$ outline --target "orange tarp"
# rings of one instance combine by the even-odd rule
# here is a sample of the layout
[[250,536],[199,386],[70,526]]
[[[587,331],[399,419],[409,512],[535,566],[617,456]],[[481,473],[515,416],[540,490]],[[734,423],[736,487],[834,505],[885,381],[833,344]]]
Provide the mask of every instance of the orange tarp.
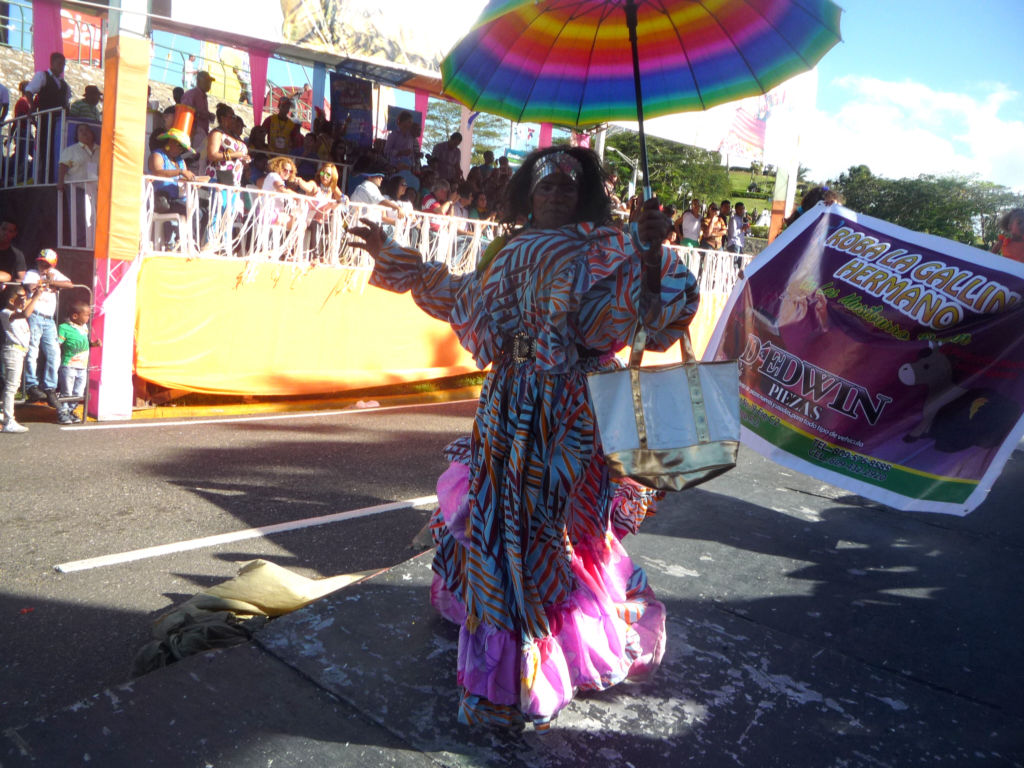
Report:
[[447,324],[428,317],[409,297],[367,286],[368,271],[272,263],[251,264],[241,261],[152,256],[145,258],[139,271],[136,328],[136,373],[145,380],[170,388],[218,394],[288,395],[321,393],[442,377],[478,370]]

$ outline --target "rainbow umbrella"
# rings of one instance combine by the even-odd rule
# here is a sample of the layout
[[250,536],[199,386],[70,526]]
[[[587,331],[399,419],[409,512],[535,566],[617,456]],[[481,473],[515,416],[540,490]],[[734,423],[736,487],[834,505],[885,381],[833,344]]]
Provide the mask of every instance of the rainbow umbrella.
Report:
[[840,8],[831,0],[490,0],[469,33],[453,48],[442,63],[443,92],[474,110],[492,113],[519,122],[547,122],[580,128],[616,120],[638,120],[646,194],[650,197],[643,117],[698,110],[765,92],[793,76],[814,67],[821,57],[840,40]]

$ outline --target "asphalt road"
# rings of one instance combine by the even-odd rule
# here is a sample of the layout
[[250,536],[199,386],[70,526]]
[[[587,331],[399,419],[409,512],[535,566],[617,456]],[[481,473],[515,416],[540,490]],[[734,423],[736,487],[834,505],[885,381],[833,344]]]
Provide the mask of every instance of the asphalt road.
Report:
[[0,721],[5,729],[69,706],[84,697],[128,680],[133,657],[150,638],[149,625],[154,618],[208,586],[235,576],[239,563],[262,557],[312,578],[392,566],[416,553],[409,545],[428,517],[427,508],[406,508],[368,517],[70,573],[56,572],[54,565],[431,495],[444,462],[440,451],[450,439],[469,431],[475,402],[433,405],[206,420],[138,420],[125,424],[84,425],[66,428],[39,419],[52,419],[52,411],[34,405],[18,415],[31,429],[26,435],[0,435],[3,490],[0,513],[4,534],[0,546]]
[[[1024,764],[1021,645],[1024,530],[1020,523],[1024,452],[1015,452],[984,504],[966,518],[891,510],[743,451],[737,469],[691,492],[670,495],[628,548],[647,570],[672,619],[672,653],[654,701],[663,703],[664,718],[629,725],[658,752],[663,732],[678,731],[677,708],[690,700],[705,701],[714,714],[691,738],[678,737],[679,755],[696,746],[750,744],[751,765],[795,765],[778,751],[805,754],[806,723],[824,722],[827,729],[807,742],[847,757],[870,743],[892,758],[881,762],[861,756],[831,765],[912,765],[944,754],[928,764]],[[214,420],[136,422],[65,429],[25,418],[32,432],[0,440],[4,476],[0,646],[0,703],[3,730],[64,709],[56,719],[18,732],[36,746],[91,717],[104,723],[95,696],[127,680],[132,658],[149,637],[150,620],[205,587],[235,575],[238,563],[261,556],[312,578],[390,566],[411,557],[410,541],[426,520],[426,509],[411,509],[72,573],[54,572],[56,564],[431,495],[443,463],[441,447],[470,428],[474,402],[374,410]],[[263,643],[284,639],[278,657],[298,669],[306,662],[307,641],[342,655],[323,661],[333,671],[354,650],[390,637],[380,628],[413,608],[389,603],[388,575],[361,587],[380,620],[361,623],[362,640],[324,619],[344,616],[345,598],[330,598],[270,624]],[[380,654],[382,673],[415,684],[436,638]],[[426,753],[432,747],[416,735],[422,701],[410,693],[383,701],[391,711],[409,707],[414,717],[394,731]],[[432,633],[438,624],[419,595],[409,631]],[[132,731],[112,697],[110,725],[122,740]],[[292,678],[317,691],[332,690],[312,669]],[[273,728],[302,734],[306,724],[279,713]],[[154,712],[166,712],[166,697],[181,693],[155,684]],[[195,681],[181,668],[177,685],[227,684],[236,679]],[[450,697],[450,672],[440,671],[435,687]],[[839,734],[861,733],[866,741],[834,743]],[[777,713],[753,737],[764,707]],[[193,739],[208,713],[204,705],[195,715]],[[236,717],[249,716],[248,688]],[[848,724],[829,719],[847,707]],[[375,696],[382,684],[354,687]],[[302,744],[322,745],[319,731]],[[588,719],[586,700],[574,712]]]

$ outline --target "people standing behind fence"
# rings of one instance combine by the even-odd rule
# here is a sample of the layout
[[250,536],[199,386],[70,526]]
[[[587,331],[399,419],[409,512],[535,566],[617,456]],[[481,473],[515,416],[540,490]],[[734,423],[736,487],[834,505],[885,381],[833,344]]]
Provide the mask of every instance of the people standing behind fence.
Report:
[[102,122],[102,113],[98,106],[103,97],[102,93],[98,87],[94,85],[87,85],[84,90],[84,94],[82,98],[71,103],[68,110],[71,117],[90,120],[97,122]]
[[460,145],[463,139],[462,134],[456,131],[452,133],[447,140],[435,144],[431,153],[436,171],[439,177],[445,179],[451,184],[458,183],[462,178]]
[[21,250],[13,245],[13,241],[18,233],[18,227],[16,223],[8,218],[0,218],[0,282],[17,281],[23,280],[27,270],[26,260]]
[[478,191],[483,189],[488,178],[494,170],[494,155],[492,150],[485,150],[483,153],[483,161],[480,165],[473,166],[467,176],[466,181],[470,183],[474,191]]
[[[50,68],[35,74],[26,87],[26,92],[34,101],[33,110],[39,112],[56,109],[67,111],[72,93],[70,87],[64,79],[66,60],[61,52],[53,52],[50,58]],[[46,183],[55,181],[57,172],[56,168],[60,150],[63,119],[62,112],[50,112],[40,116],[36,127],[37,133],[38,147],[34,155],[36,177],[39,182]]]
[[162,146],[154,150],[149,157],[148,174],[161,178],[153,183],[154,209],[156,213],[176,213],[184,217],[188,214],[186,204],[179,182],[195,180],[195,176],[186,166],[182,155],[191,148],[188,135],[179,129],[172,128],[159,136]]
[[0,123],[7,119],[6,118],[10,109],[10,93],[6,86],[0,83]]
[[495,216],[495,211],[490,208],[488,195],[483,190],[475,193],[469,212],[469,217],[473,219],[484,220],[494,220]]
[[729,220],[726,241],[726,250],[736,254],[743,254],[746,244],[746,239],[750,231],[750,219],[746,216],[745,205],[741,202],[737,202],[733,213]]
[[250,161],[246,144],[235,136],[235,113],[231,107],[219,102],[215,112],[217,125],[209,134],[207,145],[207,174],[218,184],[229,186],[240,186],[244,165]]
[[347,204],[347,199],[338,186],[338,170],[332,163],[325,163],[318,171],[315,178],[316,187],[313,193],[313,199],[310,204],[312,211],[311,221],[309,227],[314,256],[317,261],[325,263],[331,260],[331,256],[339,245],[341,232],[329,225],[330,221],[339,222],[338,218],[332,214],[338,208]]
[[494,171],[489,174],[484,184],[483,190],[487,195],[492,207],[496,209],[501,201],[504,197],[506,187],[512,175],[512,171],[507,156],[502,156],[497,159],[497,165]]
[[244,66],[233,66],[233,72],[239,84],[239,104],[252,105],[251,96],[251,78],[249,72]]
[[197,82],[198,66],[195,55],[189,54],[183,66],[182,86],[186,90],[196,87]]
[[292,154],[301,147],[301,130],[299,125],[290,118],[289,114],[293,106],[292,100],[283,95],[278,101],[278,112],[267,117],[262,123],[262,127],[266,133],[267,146],[271,151],[283,154]]
[[20,182],[26,178],[30,169],[31,148],[33,128],[32,123],[28,117],[32,110],[32,104],[27,89],[29,81],[23,80],[18,83],[20,96],[15,104],[13,114],[15,120],[12,136],[15,151],[8,161],[9,175],[15,180]]
[[319,167],[320,161],[315,133],[310,132],[302,136],[302,146],[297,158],[297,173],[299,177],[309,181],[315,181],[316,175]]
[[354,189],[350,198],[352,203],[360,203],[366,205],[377,205],[389,209],[388,213],[367,212],[368,217],[386,224],[393,225],[406,216],[401,204],[385,196],[382,189],[385,172],[378,167],[364,173],[365,179]]
[[412,114],[407,111],[402,111],[397,118],[397,128],[390,132],[385,143],[384,153],[386,161],[399,173],[406,178],[407,185],[415,180],[414,174],[418,166],[417,155],[419,147],[413,132],[414,122]]
[[467,182],[461,182],[456,187],[452,202],[451,215],[461,218],[469,218],[474,193],[472,185]]
[[89,356],[90,347],[99,346],[99,341],[90,341],[88,324],[91,316],[91,308],[87,302],[79,300],[71,305],[68,319],[57,327],[57,337],[61,352],[61,363],[58,376],[59,382],[59,395],[57,419],[58,423],[67,424],[75,421],[74,414],[77,402],[63,400],[67,398],[83,398],[88,374]]
[[41,292],[42,285],[37,285],[31,292],[21,283],[6,283],[2,293],[2,312],[0,312],[0,329],[2,329],[1,349],[4,372],[2,399],[0,403],[2,407],[2,433],[26,433],[29,429],[16,422],[14,407],[16,393],[21,383],[24,364],[31,337],[30,320]]
[[165,108],[162,112],[159,119],[159,125],[154,125],[154,128],[148,140],[148,145],[150,152],[163,147],[164,140],[159,138],[174,126],[175,106],[172,105]]
[[[25,286],[38,286],[40,294],[29,322],[31,334],[25,365],[26,399],[30,402],[46,400],[54,409],[58,405],[56,391],[60,358],[55,319],[59,290],[72,287],[70,279],[56,268],[58,258],[56,252],[51,249],[43,249],[38,255],[35,268],[26,272],[23,282]],[[40,351],[45,358],[45,367],[39,376]]]
[[702,222],[700,246],[705,249],[720,250],[722,245],[722,240],[727,228],[726,224],[721,217],[718,204],[710,203],[706,214]]
[[61,153],[58,171],[57,189],[62,194],[66,193],[69,214],[68,220],[72,243],[79,247],[92,247],[94,236],[94,215],[98,191],[98,175],[100,150],[93,127],[81,122],[76,129],[77,142],[64,148]]
[[275,156],[268,161],[268,172],[263,180],[261,188],[267,192],[278,192],[279,196],[272,198],[263,198],[265,224],[290,229],[296,225],[300,216],[299,210],[283,194],[310,194],[315,192],[315,184],[307,182],[296,175],[294,162],[289,157]]
[[[421,210],[435,215],[449,215],[453,206],[453,201],[449,199],[451,187],[448,181],[442,177],[438,177],[431,187],[429,192],[423,196],[421,203]],[[439,227],[438,222],[431,222],[431,229],[436,231]]]
[[186,91],[182,97],[181,104],[191,107],[194,111],[194,118],[192,127],[189,137],[195,157],[188,162],[194,171],[206,166],[206,146],[211,123],[215,117],[209,110],[208,94],[215,79],[206,70],[197,73],[195,87]]
[[697,198],[693,198],[690,202],[688,210],[678,219],[677,223],[679,238],[679,245],[687,247],[698,247],[701,238],[702,220],[702,210],[701,201]]

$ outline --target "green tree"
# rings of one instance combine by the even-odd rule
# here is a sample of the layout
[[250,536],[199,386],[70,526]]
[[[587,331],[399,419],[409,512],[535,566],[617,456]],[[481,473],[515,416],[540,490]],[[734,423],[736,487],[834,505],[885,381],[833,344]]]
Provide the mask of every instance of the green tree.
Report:
[[[487,113],[479,113],[472,123],[473,135],[473,149],[472,162],[477,165],[483,161],[483,153],[486,149],[494,152],[496,157],[502,154],[509,142],[510,128],[511,124],[509,120]],[[447,140],[449,136],[460,128],[461,108],[459,104],[441,99],[431,99],[425,121],[423,147],[428,154],[437,143]]]
[[[679,208],[684,206],[689,198],[696,196],[710,200],[717,200],[727,197],[729,192],[729,177],[727,169],[721,164],[721,154],[667,140],[647,136],[648,163],[652,190],[664,204]],[[610,130],[605,142],[631,158],[639,158],[639,135],[635,132],[623,129]],[[626,162],[612,153],[606,153],[605,162],[618,173],[621,189],[615,190],[623,195],[626,190],[626,181],[631,178],[632,170]]]
[[852,166],[834,183],[849,208],[917,231],[936,235],[961,242],[985,247],[993,242],[997,233],[997,220],[1002,211],[1024,203],[1024,197],[1003,186],[979,180],[976,176],[945,176],[923,175],[913,178],[891,179],[875,176],[866,165]]

